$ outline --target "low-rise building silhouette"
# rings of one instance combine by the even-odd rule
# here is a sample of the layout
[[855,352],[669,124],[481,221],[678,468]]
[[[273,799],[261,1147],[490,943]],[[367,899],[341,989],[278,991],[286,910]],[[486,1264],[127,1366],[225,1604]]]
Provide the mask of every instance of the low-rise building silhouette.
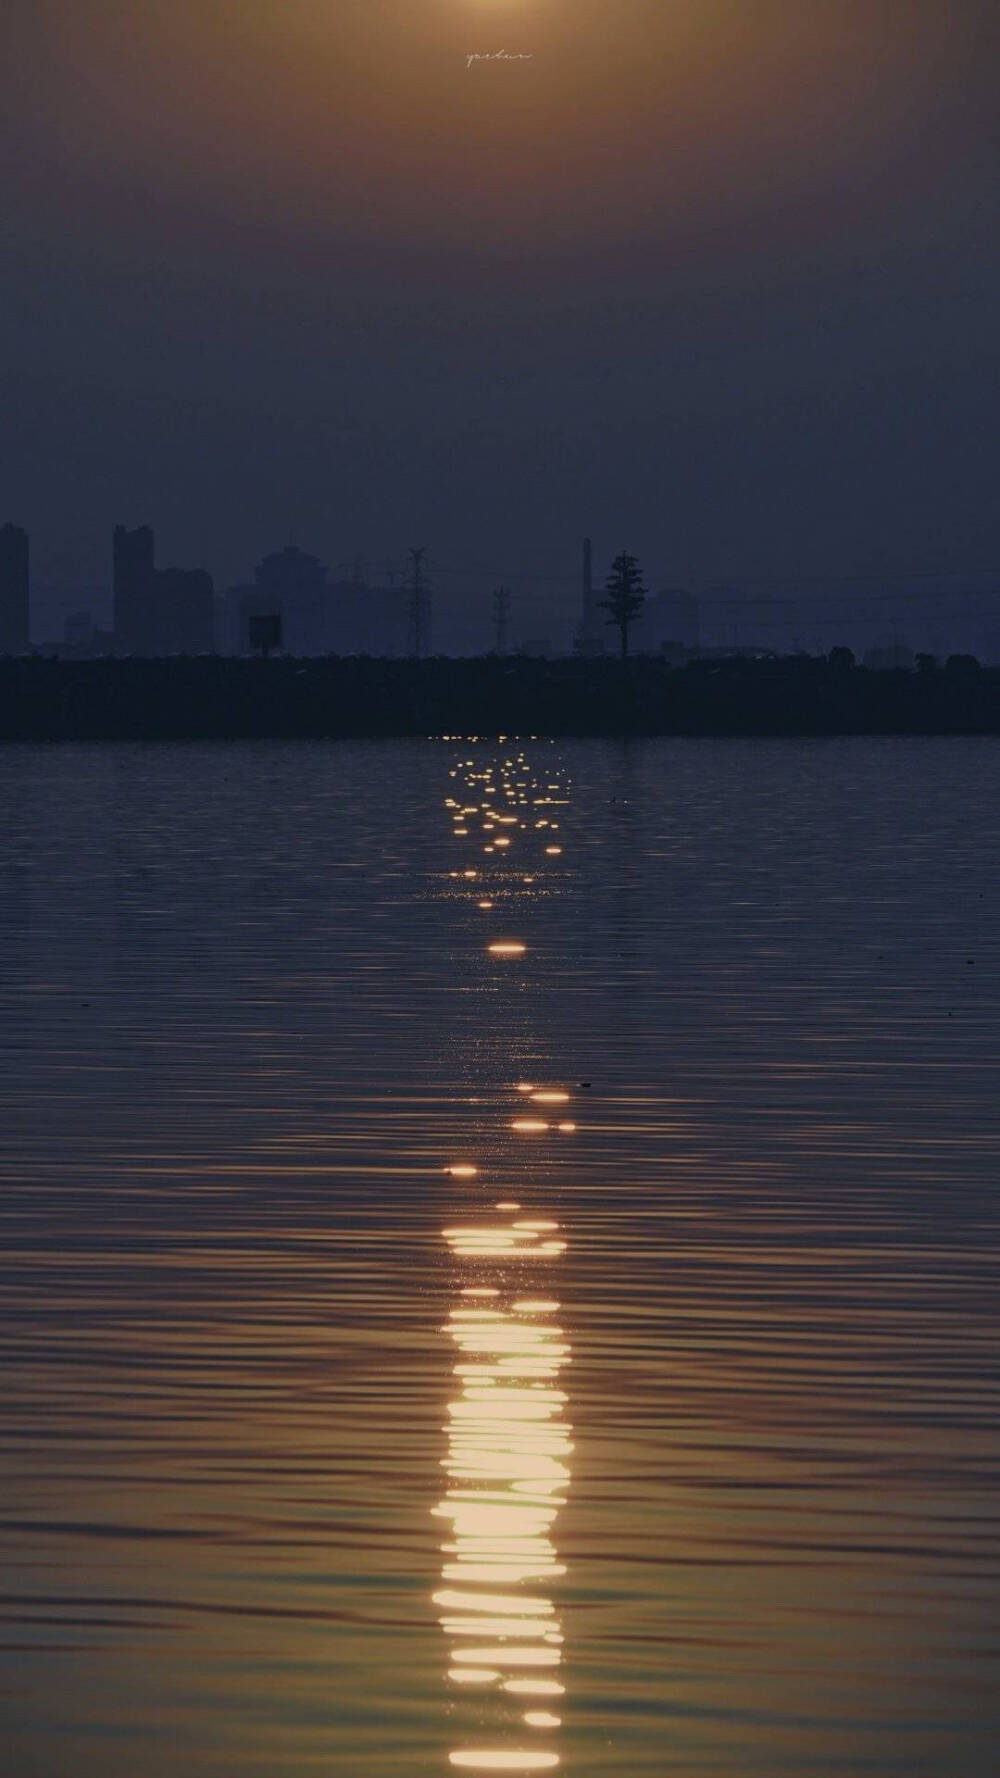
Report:
[[640,613],[633,623],[630,645],[634,653],[651,654],[666,653],[680,658],[698,649],[700,642],[700,617],[697,599],[686,590],[674,588],[665,588],[647,597]]
[[152,597],[150,654],[199,654],[212,652],[214,648],[214,591],[212,578],[205,570],[169,568],[155,572]]
[[[406,655],[410,648],[410,618],[411,594],[406,587],[377,586],[355,581],[340,581],[329,584],[327,652],[342,655],[370,655],[385,658],[398,658]],[[429,648],[429,618],[425,613],[424,645]]]
[[84,609],[68,614],[63,623],[63,636],[61,641],[41,645],[40,651],[44,654],[64,659],[84,660],[116,653],[114,632],[103,629],[96,623],[91,609]]
[[75,651],[93,653],[96,628],[91,610],[82,610],[68,614],[64,621],[63,632],[63,640],[66,647]]

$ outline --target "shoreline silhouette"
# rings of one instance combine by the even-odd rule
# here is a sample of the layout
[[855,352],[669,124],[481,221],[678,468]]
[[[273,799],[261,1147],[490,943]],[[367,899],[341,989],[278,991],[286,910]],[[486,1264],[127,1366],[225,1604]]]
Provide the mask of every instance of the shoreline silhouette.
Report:
[[29,657],[0,659],[0,742],[105,740],[420,737],[457,733],[550,735],[563,737],[648,736],[1000,735],[1000,667],[983,667],[971,656],[953,656],[942,666],[920,656],[915,670],[856,666],[845,649],[829,655],[695,660],[679,667],[648,656],[614,659],[475,657],[394,660],[380,657],[252,658],[213,656],[64,660]]

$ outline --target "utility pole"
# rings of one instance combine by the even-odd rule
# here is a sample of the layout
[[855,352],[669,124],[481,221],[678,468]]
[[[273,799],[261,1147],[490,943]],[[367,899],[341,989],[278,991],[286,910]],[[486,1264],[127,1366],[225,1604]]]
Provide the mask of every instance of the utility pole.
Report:
[[509,640],[509,625],[511,602],[510,588],[500,585],[494,591],[492,596],[495,643],[495,652],[499,655],[504,655],[507,651]]
[[423,577],[423,559],[426,553],[425,548],[410,548],[409,555],[411,564],[409,587],[409,632],[410,654],[413,658],[422,659],[429,648],[430,632],[430,587]]

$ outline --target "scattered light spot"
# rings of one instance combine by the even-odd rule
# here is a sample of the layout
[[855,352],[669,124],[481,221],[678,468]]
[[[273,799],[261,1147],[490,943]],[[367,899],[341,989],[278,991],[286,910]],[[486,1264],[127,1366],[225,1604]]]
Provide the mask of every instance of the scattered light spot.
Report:
[[488,948],[490,953],[497,956],[518,956],[524,954],[526,950],[526,945],[518,941],[499,941],[490,944]]
[[447,1170],[452,1177],[459,1178],[472,1178],[476,1177],[478,1173],[478,1169],[475,1165],[469,1164],[458,1164],[450,1166]]
[[569,1102],[570,1096],[566,1091],[545,1089],[533,1091],[532,1097],[535,1102],[549,1104],[563,1104]]

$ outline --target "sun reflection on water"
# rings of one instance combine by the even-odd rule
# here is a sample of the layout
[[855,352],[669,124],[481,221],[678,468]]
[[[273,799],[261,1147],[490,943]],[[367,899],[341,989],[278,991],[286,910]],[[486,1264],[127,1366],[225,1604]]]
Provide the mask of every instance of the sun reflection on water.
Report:
[[[571,1428],[566,1417],[568,1399],[558,1380],[571,1358],[555,1295],[525,1296],[519,1280],[508,1280],[499,1268],[491,1285],[468,1285],[460,1271],[456,1299],[445,1329],[458,1351],[453,1371],[456,1392],[447,1409],[446,1495],[432,1511],[451,1528],[443,1547],[442,1588],[433,1597],[450,1648],[448,1678],[455,1685],[487,1697],[493,1707],[477,1716],[476,1731],[484,1745],[459,1747],[449,1755],[452,1766],[471,1771],[531,1772],[556,1769],[561,1760],[557,1750],[524,1744],[559,1728],[561,1719],[549,1710],[521,1709],[518,1700],[561,1697],[562,1630],[550,1585],[566,1572],[555,1543],[555,1527],[570,1482]],[[532,1259],[551,1264],[565,1249],[565,1242],[548,1238],[559,1227],[552,1219],[470,1221],[443,1230],[455,1259]]]
[[[443,1234],[458,1272],[445,1331],[456,1348],[445,1427],[447,1491],[432,1511],[449,1529],[442,1550],[441,1587],[433,1598],[448,1645],[447,1679],[455,1695],[476,1704],[449,1758],[452,1767],[475,1773],[553,1771],[562,1761],[552,1737],[561,1727],[563,1636],[554,1590],[564,1573],[554,1533],[570,1482],[571,1432],[560,1376],[571,1356],[552,1273],[567,1248],[557,1221],[512,1198],[501,1198],[445,1226]],[[560,853],[548,840],[549,818],[532,828],[527,793],[536,791],[535,806],[548,806],[562,787],[535,777],[523,753],[495,768],[460,759],[451,776],[464,786],[466,800],[446,799],[454,836],[470,839],[469,822],[478,821],[482,868],[451,872],[451,881],[469,886],[478,911],[492,910],[497,890],[507,911],[526,908],[533,906],[534,871],[511,877],[506,854],[514,839],[547,857]],[[527,1111],[557,1106],[564,1118],[572,1096],[561,1085],[518,1081],[515,1091]],[[576,1125],[535,1116],[509,1117],[507,1131],[516,1137],[571,1131]],[[501,936],[484,946],[489,958],[522,960],[529,949],[525,940]],[[451,1179],[473,1185],[479,1174],[473,1162],[453,1161],[444,1170]],[[517,990],[523,971],[502,970],[497,977]],[[526,1266],[546,1276],[543,1289],[529,1285]],[[501,799],[525,807],[525,815],[502,811]]]

